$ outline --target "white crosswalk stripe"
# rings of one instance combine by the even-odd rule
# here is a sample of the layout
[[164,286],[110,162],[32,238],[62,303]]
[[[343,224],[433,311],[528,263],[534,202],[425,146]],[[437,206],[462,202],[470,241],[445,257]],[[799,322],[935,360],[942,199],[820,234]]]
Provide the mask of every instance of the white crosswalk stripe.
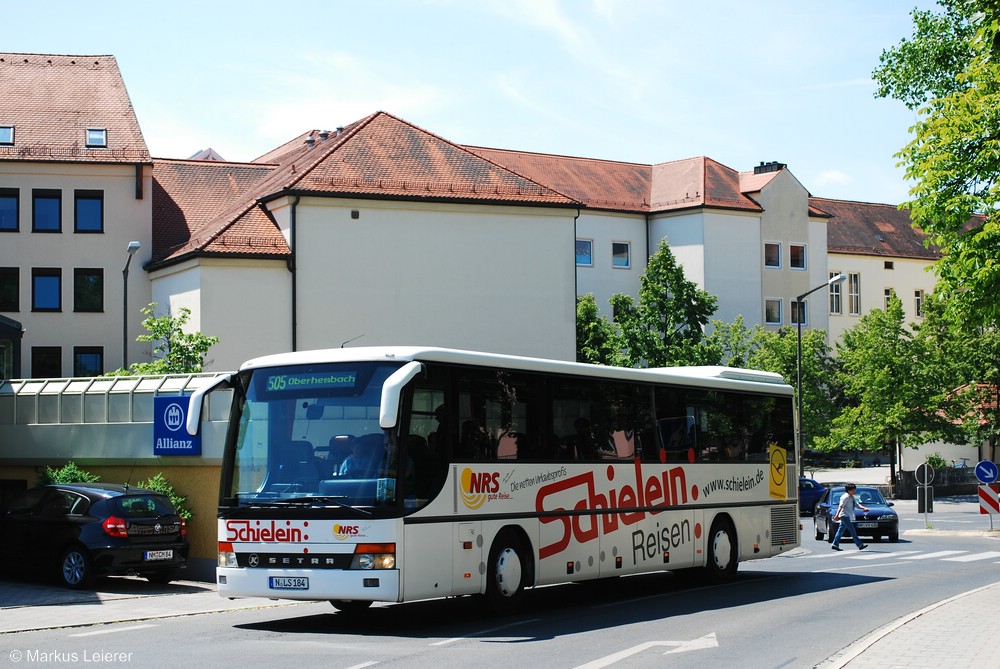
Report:
[[1000,557],[1000,551],[985,551],[985,552],[968,555],[944,558],[945,561],[966,562],[970,562],[982,560],[994,559]]
[[943,551],[940,551],[909,556],[900,558],[902,560],[918,560],[938,558],[943,558],[945,557],[965,553],[968,551],[956,550],[947,550]]

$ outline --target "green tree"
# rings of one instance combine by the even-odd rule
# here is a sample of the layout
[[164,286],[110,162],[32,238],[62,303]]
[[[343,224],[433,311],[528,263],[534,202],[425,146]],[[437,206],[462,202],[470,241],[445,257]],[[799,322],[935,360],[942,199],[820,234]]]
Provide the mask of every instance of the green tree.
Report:
[[712,356],[712,350],[702,345],[705,338],[705,328],[716,309],[717,299],[685,278],[682,267],[678,264],[664,239],[656,252],[650,257],[647,267],[640,280],[638,303],[631,296],[619,293],[612,297],[611,301],[621,333],[624,365],[658,367],[676,365],[709,364],[718,363]]
[[137,337],[137,341],[153,342],[153,361],[143,363],[133,363],[128,370],[119,370],[111,375],[145,375],[198,373],[203,370],[205,357],[209,349],[219,341],[218,337],[208,336],[198,332],[188,333],[183,330],[190,319],[191,310],[187,308],[181,308],[176,316],[167,313],[158,317],[154,314],[159,303],[152,302],[141,311],[147,316],[141,323],[148,333]]
[[942,255],[934,268],[939,278],[938,291],[947,296],[950,316],[988,327],[1000,325],[1000,300],[994,299],[1000,290],[1000,230],[994,214],[1000,204],[1000,46],[998,42],[999,9],[997,0],[939,0],[943,13],[914,11],[913,38],[882,54],[881,66],[872,73],[879,85],[878,95],[898,99],[911,108],[919,108],[919,117],[912,129],[913,140],[896,155],[913,185],[907,206],[914,226],[926,233],[928,242],[940,248]]
[[619,333],[617,327],[600,314],[593,294],[588,294],[578,298],[576,320],[577,361],[603,365],[620,365],[622,361],[620,353],[621,348]]
[[175,492],[172,484],[163,476],[161,472],[146,480],[137,483],[135,487],[151,490],[162,494],[168,497],[177,510],[178,515],[186,521],[190,520],[193,514],[187,506],[187,497],[182,496]]

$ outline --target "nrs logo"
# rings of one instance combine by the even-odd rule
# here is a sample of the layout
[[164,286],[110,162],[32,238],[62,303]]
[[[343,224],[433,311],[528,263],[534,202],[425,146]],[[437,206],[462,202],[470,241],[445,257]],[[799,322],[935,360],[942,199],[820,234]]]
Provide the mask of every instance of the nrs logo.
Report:
[[359,537],[361,533],[360,527],[356,525],[348,525],[334,524],[333,529],[333,533],[338,540],[345,540]]
[[479,509],[487,499],[488,495],[495,495],[500,490],[499,472],[474,472],[467,467],[461,474],[460,486],[462,501],[468,509]]

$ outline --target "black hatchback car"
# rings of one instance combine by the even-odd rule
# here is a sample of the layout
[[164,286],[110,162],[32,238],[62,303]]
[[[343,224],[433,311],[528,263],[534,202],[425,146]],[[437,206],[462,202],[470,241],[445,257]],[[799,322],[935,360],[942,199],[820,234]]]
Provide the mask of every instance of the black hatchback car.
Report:
[[30,489],[6,504],[0,512],[0,558],[9,565],[27,568],[41,568],[57,575],[61,583],[71,588],[87,588],[98,575],[121,574],[137,574],[157,583],[166,583],[176,578],[176,571],[186,565],[189,547],[186,536],[186,525],[167,496],[153,491],[115,484],[76,483],[50,485]]
[[[893,503],[887,502],[878,489],[873,487],[858,486],[855,495],[857,501],[868,509],[867,513],[856,508],[855,519],[855,527],[859,536],[869,536],[876,540],[887,537],[890,542],[897,542],[899,534],[899,521],[897,513],[892,509]],[[815,540],[822,540],[825,535],[828,542],[832,542],[839,525],[833,518],[839,506],[841,496],[846,492],[843,485],[826,489],[815,508],[814,520]]]

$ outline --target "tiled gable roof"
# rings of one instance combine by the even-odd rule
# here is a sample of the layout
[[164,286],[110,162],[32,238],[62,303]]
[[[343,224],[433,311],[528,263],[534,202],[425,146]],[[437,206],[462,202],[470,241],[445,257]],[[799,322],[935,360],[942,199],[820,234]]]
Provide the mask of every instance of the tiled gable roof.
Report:
[[[173,166],[163,172],[155,192],[164,204],[174,204],[175,210],[166,212],[157,205],[154,226],[163,229],[154,234],[153,265],[176,260],[192,252],[259,253],[278,232],[259,208],[258,201],[287,194],[304,194],[506,204],[537,204],[551,206],[576,206],[575,200],[388,114],[381,111],[329,135],[313,130],[249,163],[237,166],[219,162],[163,161]],[[223,188],[219,170],[235,170],[249,170],[245,189],[212,197],[207,191]],[[263,241],[264,247],[236,243],[239,239]],[[204,200],[191,194],[196,192],[206,192]],[[153,174],[160,173],[159,160]]]
[[288,247],[279,231],[262,211],[259,216],[254,215],[256,187],[274,171],[274,166],[206,161],[156,159],[153,173],[153,263],[196,250],[221,250],[227,253],[263,255],[288,254]]
[[706,207],[741,210],[756,212],[762,211],[760,205],[740,191],[740,173],[708,157],[695,157],[653,165],[653,184],[652,211],[667,211],[699,207]]
[[556,190],[569,196],[590,208],[619,211],[648,212],[651,184],[651,170],[649,165],[489,148],[466,146],[468,150],[493,162],[540,183],[544,183]]
[[[0,125],[14,125],[14,146],[0,146],[0,160],[65,161],[80,162],[149,163],[150,156],[116,61],[112,55],[79,56],[0,53]],[[106,129],[106,148],[87,148],[86,143],[87,128]]]
[[827,231],[828,252],[835,253],[935,260],[940,256],[938,250],[924,246],[924,235],[912,227],[908,211],[889,205],[810,197],[810,205],[829,215]]

